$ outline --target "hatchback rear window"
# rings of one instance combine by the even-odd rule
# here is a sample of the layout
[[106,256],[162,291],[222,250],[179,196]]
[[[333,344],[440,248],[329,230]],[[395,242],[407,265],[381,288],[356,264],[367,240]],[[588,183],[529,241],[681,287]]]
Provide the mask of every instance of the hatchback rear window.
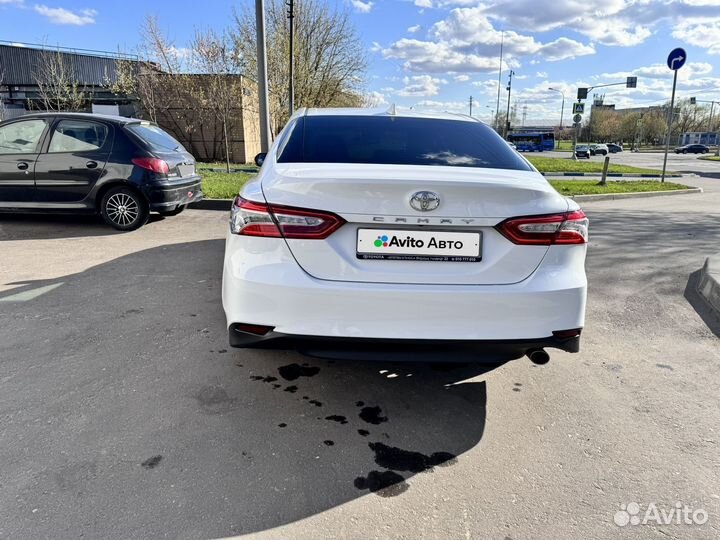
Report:
[[529,171],[533,169],[489,127],[479,122],[458,120],[387,116],[305,116],[296,120],[278,152],[278,162],[385,164],[410,165],[432,165],[508,169]]
[[153,150],[163,152],[181,150],[185,150],[183,146],[175,139],[161,128],[156,125],[144,123],[136,123],[127,125],[127,129],[136,135],[148,145]]

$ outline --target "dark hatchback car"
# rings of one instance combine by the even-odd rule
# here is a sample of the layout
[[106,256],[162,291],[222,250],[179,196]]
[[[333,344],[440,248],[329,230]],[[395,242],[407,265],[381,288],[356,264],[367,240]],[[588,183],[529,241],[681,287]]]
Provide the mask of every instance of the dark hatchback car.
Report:
[[606,147],[607,146],[610,153],[616,153],[623,152],[623,148],[621,145],[614,143],[607,143]]
[[680,146],[675,149],[675,153],[684,153],[682,154],[691,153],[699,153],[704,154],[709,152],[709,147],[701,144],[687,144],[689,145]]
[[131,118],[80,113],[43,113],[27,115],[0,123],[0,211],[31,212],[99,213],[107,224],[119,230],[127,231],[136,229],[145,224],[151,210],[166,216],[178,215],[189,203],[202,199],[200,178],[196,172],[194,159],[179,142],[153,123]]

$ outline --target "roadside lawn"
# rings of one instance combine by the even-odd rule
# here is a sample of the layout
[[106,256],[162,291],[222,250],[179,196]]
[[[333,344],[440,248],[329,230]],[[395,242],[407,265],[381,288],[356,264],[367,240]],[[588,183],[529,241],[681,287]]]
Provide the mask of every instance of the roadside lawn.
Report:
[[704,156],[698,159],[713,161],[720,161],[720,156]]
[[[587,161],[575,161],[571,159],[559,158],[550,158],[531,155],[524,155],[540,172],[594,172],[601,173],[603,168],[603,162]],[[611,160],[608,172],[615,173],[661,174],[662,171],[655,169],[647,169],[624,165],[613,164]]]
[[605,186],[600,185],[598,181],[594,180],[549,180],[550,184],[561,194],[565,196],[616,193],[628,193],[658,191],[671,191],[675,190],[688,189],[688,186],[680,184],[668,182],[650,181],[608,181]]
[[[238,172],[225,173],[225,163],[197,163],[197,169],[202,179],[202,189],[205,197],[212,199],[227,199],[234,198],[248,179],[256,174],[258,168],[254,165],[249,165],[231,164],[231,170],[243,169]],[[210,169],[215,169],[223,172],[217,172]]]

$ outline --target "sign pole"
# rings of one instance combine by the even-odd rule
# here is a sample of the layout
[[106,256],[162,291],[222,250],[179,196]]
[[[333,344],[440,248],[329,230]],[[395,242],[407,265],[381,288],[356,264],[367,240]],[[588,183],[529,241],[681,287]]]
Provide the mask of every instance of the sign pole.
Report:
[[676,88],[677,76],[678,70],[674,70],[674,74],[670,107],[670,112],[668,124],[668,128],[666,140],[663,164],[662,174],[661,178],[661,182],[665,181],[666,168],[672,130],[672,127],[674,115],[674,104]]

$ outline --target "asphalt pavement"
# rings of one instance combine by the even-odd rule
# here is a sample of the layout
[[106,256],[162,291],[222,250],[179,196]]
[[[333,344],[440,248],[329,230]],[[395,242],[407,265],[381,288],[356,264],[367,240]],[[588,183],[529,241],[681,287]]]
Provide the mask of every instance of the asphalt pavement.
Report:
[[[223,212],[190,210],[174,218],[156,219],[135,233],[115,234],[94,218],[0,217],[0,538],[206,538],[248,534],[264,538],[717,538],[720,534],[720,322],[711,318],[694,292],[693,281],[707,254],[720,246],[720,179],[698,178],[705,194],[585,204],[591,221],[587,323],[579,355],[552,351],[549,365],[535,367],[525,358],[497,367],[317,361],[292,352],[229,350],[220,301],[221,266],[227,215]],[[678,503],[708,513],[705,524],[620,524],[637,502],[642,515],[651,503],[668,513]]]
[[[704,160],[697,154],[676,154],[672,152],[668,154],[667,171],[689,174],[693,173],[712,178],[720,179],[720,161]],[[612,164],[630,165],[637,167],[656,169],[662,169],[664,154],[660,152],[644,152],[634,153],[627,150],[619,153],[609,154]],[[572,156],[572,152],[545,152],[541,153],[530,153],[526,155],[568,159]],[[591,156],[590,161],[604,162],[604,156]],[[581,162],[588,161],[582,158]]]

